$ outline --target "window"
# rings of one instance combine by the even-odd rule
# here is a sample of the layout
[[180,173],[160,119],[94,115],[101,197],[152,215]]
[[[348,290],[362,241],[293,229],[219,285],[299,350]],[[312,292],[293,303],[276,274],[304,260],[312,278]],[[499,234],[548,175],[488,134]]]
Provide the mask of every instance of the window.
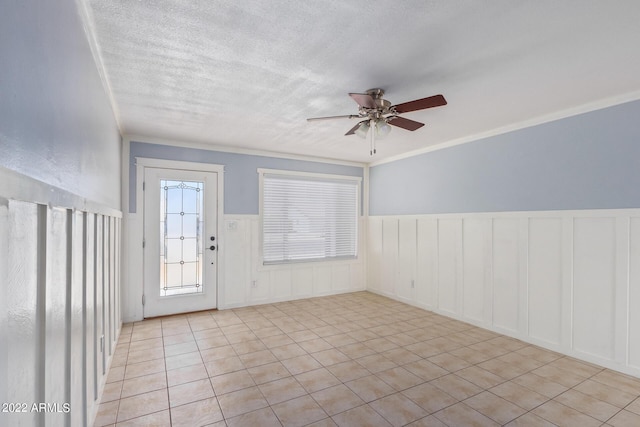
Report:
[[353,258],[357,257],[357,229],[359,210],[359,198],[360,178],[263,170],[259,170],[261,179],[262,201],[262,232],[263,260],[264,264],[271,264],[317,260]]

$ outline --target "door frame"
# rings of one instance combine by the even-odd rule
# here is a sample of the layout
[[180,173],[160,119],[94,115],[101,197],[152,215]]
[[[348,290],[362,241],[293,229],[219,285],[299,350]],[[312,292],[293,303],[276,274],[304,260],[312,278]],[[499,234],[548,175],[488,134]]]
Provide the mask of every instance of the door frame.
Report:
[[[217,173],[217,217],[216,230],[218,263],[216,271],[216,278],[217,308],[224,307],[224,261],[225,245],[223,233],[224,211],[224,165],[216,164],[160,159],[140,157],[136,157],[136,199],[137,213],[141,219],[144,218],[144,192],[143,188],[145,172],[145,168],[151,168],[185,170],[204,172],[213,172]],[[136,221],[136,231],[131,233],[144,239],[144,221]],[[144,268],[141,267],[142,271],[140,275],[142,281],[138,284],[139,288],[140,294],[144,296]],[[144,259],[143,241],[139,241],[139,247],[140,260]],[[139,301],[143,314],[144,312],[142,301]]]

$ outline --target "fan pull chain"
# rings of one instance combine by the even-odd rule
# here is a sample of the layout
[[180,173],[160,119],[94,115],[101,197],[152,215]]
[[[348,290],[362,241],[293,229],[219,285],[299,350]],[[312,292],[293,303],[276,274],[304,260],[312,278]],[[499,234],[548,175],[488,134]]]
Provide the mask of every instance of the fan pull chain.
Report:
[[370,135],[371,133],[370,140],[370,156],[372,156],[376,153],[375,144],[375,132],[376,126],[375,128],[375,123],[372,119],[370,122]]

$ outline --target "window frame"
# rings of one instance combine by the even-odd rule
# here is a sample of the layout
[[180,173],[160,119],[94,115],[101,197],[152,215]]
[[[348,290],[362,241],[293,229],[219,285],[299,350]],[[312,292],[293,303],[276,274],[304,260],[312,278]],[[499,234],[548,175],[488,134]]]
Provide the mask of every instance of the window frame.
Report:
[[[309,172],[286,170],[258,168],[257,172],[259,175],[259,237],[259,265],[264,268],[310,263],[329,263],[352,262],[359,258],[360,228],[360,219],[362,215],[361,203],[362,185],[363,177]],[[337,181],[352,181],[356,183],[356,238],[355,255],[351,256],[328,258],[319,258],[299,260],[269,261],[265,263],[264,255],[264,174],[271,175],[281,175],[294,178],[313,178],[314,180]]]

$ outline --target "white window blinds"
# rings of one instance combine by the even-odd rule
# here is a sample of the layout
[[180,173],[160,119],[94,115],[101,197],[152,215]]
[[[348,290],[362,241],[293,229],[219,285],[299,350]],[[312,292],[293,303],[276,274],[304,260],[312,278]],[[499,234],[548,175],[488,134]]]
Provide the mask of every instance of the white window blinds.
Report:
[[359,180],[322,178],[298,175],[288,175],[264,173],[262,182],[263,259],[265,264],[328,259],[351,258],[357,256],[357,234],[359,191]]

